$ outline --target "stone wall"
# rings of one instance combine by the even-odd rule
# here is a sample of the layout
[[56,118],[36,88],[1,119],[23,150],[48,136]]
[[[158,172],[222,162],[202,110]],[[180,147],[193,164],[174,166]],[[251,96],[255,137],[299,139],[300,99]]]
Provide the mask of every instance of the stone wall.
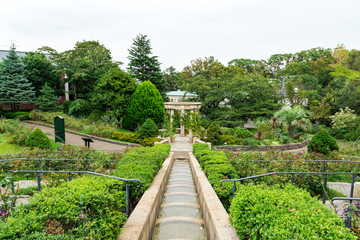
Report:
[[305,147],[309,142],[311,140],[305,140],[304,142],[298,143],[280,145],[262,146],[255,147],[251,146],[235,145],[229,145],[213,146],[214,151],[215,150],[229,150],[234,152],[247,151],[283,151],[297,149]]

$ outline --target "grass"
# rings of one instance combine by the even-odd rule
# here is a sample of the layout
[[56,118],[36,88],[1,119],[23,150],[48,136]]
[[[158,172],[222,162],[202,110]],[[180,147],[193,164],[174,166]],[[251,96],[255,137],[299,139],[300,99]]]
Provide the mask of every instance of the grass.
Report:
[[21,147],[15,144],[11,144],[7,143],[7,138],[5,134],[0,134],[0,155],[10,154],[15,153],[21,152]]

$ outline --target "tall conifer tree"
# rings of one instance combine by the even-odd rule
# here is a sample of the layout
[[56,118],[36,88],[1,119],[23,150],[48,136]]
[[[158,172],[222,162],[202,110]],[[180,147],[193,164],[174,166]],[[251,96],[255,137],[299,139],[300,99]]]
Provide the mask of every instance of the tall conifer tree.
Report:
[[12,110],[18,110],[18,104],[31,103],[34,101],[35,95],[32,85],[25,77],[24,72],[24,66],[20,59],[17,55],[15,51],[15,47],[16,46],[12,45],[8,54],[4,60],[2,64],[2,70],[0,73],[0,103],[6,104],[10,104]]
[[129,54],[128,59],[130,60],[128,68],[137,79],[141,82],[148,80],[152,82],[157,88],[163,97],[165,96],[166,88],[165,81],[162,75],[161,69],[160,68],[160,64],[157,59],[157,56],[152,56],[152,49],[150,45],[150,41],[146,35],[139,34],[133,41],[133,46],[128,50]]

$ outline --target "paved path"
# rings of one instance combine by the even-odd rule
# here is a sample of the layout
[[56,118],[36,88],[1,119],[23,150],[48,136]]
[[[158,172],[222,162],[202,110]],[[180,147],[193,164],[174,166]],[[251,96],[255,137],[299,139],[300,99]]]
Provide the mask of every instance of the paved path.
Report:
[[[126,147],[127,146],[124,146],[108,142],[93,139],[94,142],[90,144],[91,148],[92,149],[106,151],[124,151]],[[83,140],[82,139],[83,136],[67,132],[65,134],[65,138],[66,144],[83,147],[85,145]],[[54,128],[34,123],[30,123],[26,122],[27,123],[23,123],[33,129],[38,128],[42,131],[50,138],[54,140],[55,139]]]
[[178,151],[191,152],[193,151],[193,145],[190,140],[190,138],[185,136],[186,137],[182,137],[179,135],[175,135],[175,140],[172,144],[171,142],[171,151],[174,152]]

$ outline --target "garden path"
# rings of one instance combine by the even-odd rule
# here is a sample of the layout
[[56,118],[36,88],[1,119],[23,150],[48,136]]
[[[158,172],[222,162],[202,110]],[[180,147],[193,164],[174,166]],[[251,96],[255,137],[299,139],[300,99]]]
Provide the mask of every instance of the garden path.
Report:
[[[90,145],[91,149],[103,151],[124,151],[126,147],[126,146],[121,145],[114,143],[109,142],[104,139],[104,141],[100,140],[99,140],[98,136],[96,140],[92,138],[93,141]],[[24,124],[31,128],[38,128],[46,134],[49,138],[54,140],[55,138],[54,128],[49,126],[45,126],[44,124],[32,122],[25,122],[22,124]],[[66,130],[65,137],[66,144],[68,144],[76,146],[81,146],[81,147],[85,146],[84,142],[82,138],[83,136],[70,132]]]

